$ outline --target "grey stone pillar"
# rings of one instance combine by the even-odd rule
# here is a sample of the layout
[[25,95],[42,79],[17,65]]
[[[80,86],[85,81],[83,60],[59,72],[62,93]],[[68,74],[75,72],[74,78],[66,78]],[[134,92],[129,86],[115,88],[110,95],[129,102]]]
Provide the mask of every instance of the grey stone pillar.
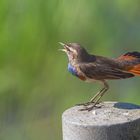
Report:
[[69,109],[64,112],[62,116],[63,137],[63,140],[140,140],[140,106],[128,103],[109,102],[105,102],[101,104],[104,105],[100,108],[97,108],[89,112],[87,111],[80,111],[78,110],[84,107],[82,106],[76,106]]

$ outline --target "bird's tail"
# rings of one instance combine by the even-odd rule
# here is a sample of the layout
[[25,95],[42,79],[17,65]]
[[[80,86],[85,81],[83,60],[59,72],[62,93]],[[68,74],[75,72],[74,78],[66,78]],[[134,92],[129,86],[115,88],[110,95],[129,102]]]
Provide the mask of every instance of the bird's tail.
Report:
[[125,69],[129,72],[135,75],[136,75],[140,76],[140,52],[129,52],[125,54],[120,56],[120,57],[116,59],[123,62],[122,63],[126,64],[126,65]]

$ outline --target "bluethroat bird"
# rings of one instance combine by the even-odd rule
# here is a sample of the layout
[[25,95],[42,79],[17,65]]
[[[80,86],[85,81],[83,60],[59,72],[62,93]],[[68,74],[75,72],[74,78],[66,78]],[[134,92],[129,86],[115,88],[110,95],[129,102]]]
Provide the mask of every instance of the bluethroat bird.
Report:
[[60,50],[64,51],[67,54],[69,62],[68,64],[68,68],[69,72],[73,74],[75,76],[84,81],[91,82],[98,81],[104,85],[102,89],[96,94],[91,99],[90,101],[86,103],[80,104],[78,105],[83,105],[86,107],[82,109],[80,110],[86,110],[90,111],[95,107],[96,107],[99,102],[101,98],[109,88],[107,81],[108,80],[122,79],[129,78],[136,76],[140,76],[140,52],[130,52],[126,53],[115,59],[111,58],[106,58],[106,57],[89,54],[82,46],[76,43],[71,43],[65,44],[60,42],[60,43],[63,47],[64,48]]

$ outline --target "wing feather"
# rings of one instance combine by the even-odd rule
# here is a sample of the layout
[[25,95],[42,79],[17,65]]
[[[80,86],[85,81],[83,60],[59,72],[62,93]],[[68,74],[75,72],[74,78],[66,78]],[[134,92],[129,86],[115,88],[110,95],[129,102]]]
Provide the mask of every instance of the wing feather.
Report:
[[128,72],[126,72],[122,70],[115,68],[114,68],[107,66],[98,64],[98,65],[94,63],[84,63],[79,66],[79,67],[82,73],[84,73],[87,77],[92,79],[92,78],[97,80],[110,79],[120,79],[127,78],[135,76],[134,75]]

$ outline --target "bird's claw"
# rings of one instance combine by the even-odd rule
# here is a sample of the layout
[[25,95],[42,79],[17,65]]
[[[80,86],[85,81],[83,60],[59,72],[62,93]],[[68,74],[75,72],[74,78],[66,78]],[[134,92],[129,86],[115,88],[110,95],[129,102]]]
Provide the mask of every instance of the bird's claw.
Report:
[[[89,107],[85,106],[85,108],[78,110],[81,111],[90,111],[94,109],[95,108],[100,108],[104,105],[100,105],[94,104],[93,105]],[[98,102],[98,104],[99,104],[99,103]]]
[[[81,105],[86,106],[87,106],[95,104],[95,102],[89,102],[91,101],[84,103],[76,104],[76,106],[83,106]],[[96,105],[101,103],[102,102],[98,102],[97,104],[96,102]]]

